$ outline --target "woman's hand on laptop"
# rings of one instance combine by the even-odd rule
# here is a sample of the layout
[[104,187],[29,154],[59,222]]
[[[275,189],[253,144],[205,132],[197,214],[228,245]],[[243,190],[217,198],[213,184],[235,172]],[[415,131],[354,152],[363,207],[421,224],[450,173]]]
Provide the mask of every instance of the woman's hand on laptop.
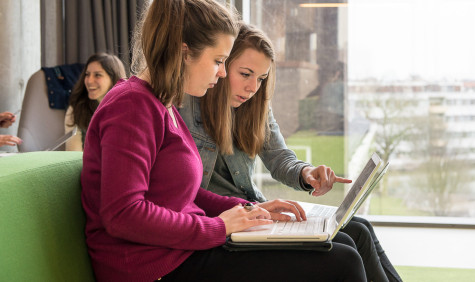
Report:
[[335,182],[344,183],[351,183],[352,180],[336,176],[334,172],[331,168],[324,165],[321,165],[316,167],[310,166],[304,167],[301,172],[303,181],[307,184],[311,185],[314,189],[310,193],[314,197],[321,196],[325,194],[332,189]]
[[219,216],[223,221],[225,225],[226,231],[226,235],[229,235],[234,232],[238,232],[254,226],[269,224],[272,224],[271,214],[265,209],[260,207],[257,205],[253,205],[252,208],[246,208],[242,205],[238,205],[220,214]]
[[286,214],[282,214],[282,212],[293,213],[297,221],[307,220],[306,215],[304,210],[298,203],[294,201],[277,199],[275,200],[269,201],[257,204],[256,205],[267,210],[270,213],[272,220],[287,221],[291,220],[290,216]]

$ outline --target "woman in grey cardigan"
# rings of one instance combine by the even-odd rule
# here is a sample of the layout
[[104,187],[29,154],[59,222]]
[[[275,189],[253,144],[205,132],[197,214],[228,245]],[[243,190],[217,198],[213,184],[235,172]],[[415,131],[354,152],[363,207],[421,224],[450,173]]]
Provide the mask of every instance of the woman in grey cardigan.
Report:
[[[284,139],[274,118],[269,104],[275,81],[274,51],[270,40],[259,30],[249,25],[242,24],[240,32],[235,42],[226,66],[227,77],[219,81],[205,96],[200,98],[189,96],[185,97],[180,113],[191,133],[200,153],[203,165],[202,187],[221,195],[238,197],[253,201],[263,202],[267,200],[252,180],[257,154],[269,170],[273,178],[294,189],[308,192],[315,196],[323,195],[330,190],[335,182],[350,183],[348,179],[337,177],[331,168],[324,165],[315,167],[308,163],[298,160],[294,152],[287,148]],[[382,249],[370,223],[364,219],[355,217],[342,231],[351,237],[363,259],[368,281],[402,281]]]

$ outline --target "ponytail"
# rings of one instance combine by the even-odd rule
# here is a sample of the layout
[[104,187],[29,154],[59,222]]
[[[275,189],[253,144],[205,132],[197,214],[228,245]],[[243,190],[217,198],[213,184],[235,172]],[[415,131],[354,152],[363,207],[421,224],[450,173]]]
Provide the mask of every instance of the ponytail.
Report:
[[227,34],[236,37],[239,29],[235,14],[220,4],[212,0],[155,0],[145,12],[141,23],[140,32],[136,33],[135,40],[132,73],[139,74],[147,69],[150,76],[150,83],[156,97],[165,105],[172,103],[176,105],[181,104],[184,92],[183,86],[184,70],[184,62],[182,49],[183,43],[187,44],[191,57],[198,57],[204,48],[216,46],[218,35]]

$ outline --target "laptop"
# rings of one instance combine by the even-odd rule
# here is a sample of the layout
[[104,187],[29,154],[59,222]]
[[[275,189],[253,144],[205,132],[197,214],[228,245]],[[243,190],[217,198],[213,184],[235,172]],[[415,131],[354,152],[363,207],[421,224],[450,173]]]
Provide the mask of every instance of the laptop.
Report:
[[72,130],[62,136],[52,143],[53,144],[43,150],[44,151],[54,151],[57,149],[71,138],[77,133],[77,126],[75,126]]
[[306,213],[307,217],[307,221],[298,222],[292,214],[294,220],[288,221],[277,221],[273,224],[257,226],[239,232],[231,233],[231,240],[234,242],[325,242],[333,239],[341,228],[347,224],[386,172],[389,166],[388,162],[380,171],[382,160],[375,152],[368,161],[362,171],[339,207],[329,206],[310,203],[300,202]]

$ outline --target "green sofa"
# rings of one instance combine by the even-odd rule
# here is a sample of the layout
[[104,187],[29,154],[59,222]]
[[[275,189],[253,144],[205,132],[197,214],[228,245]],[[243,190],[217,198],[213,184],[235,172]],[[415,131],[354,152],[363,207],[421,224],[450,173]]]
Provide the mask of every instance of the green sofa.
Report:
[[22,153],[9,156],[0,157],[0,281],[94,281],[94,276],[87,250],[84,233],[85,217],[81,204],[80,193],[81,189],[80,180],[80,174],[82,167],[82,152],[40,152]]

